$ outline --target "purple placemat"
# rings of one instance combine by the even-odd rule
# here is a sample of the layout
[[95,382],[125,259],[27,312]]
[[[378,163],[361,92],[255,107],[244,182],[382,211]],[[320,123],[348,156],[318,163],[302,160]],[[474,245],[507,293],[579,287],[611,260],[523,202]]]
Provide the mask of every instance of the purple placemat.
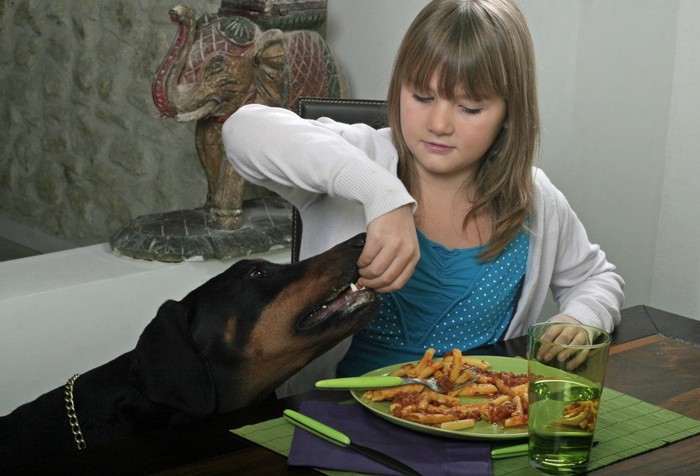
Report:
[[[488,442],[450,439],[421,433],[395,425],[374,415],[355,402],[341,403],[322,401],[304,401],[299,408],[300,412],[344,433],[355,443],[381,451],[407,464],[423,475],[493,475],[490,453],[491,447]],[[299,428],[295,428],[288,463],[293,466],[308,466],[326,469],[371,473],[385,475],[397,475],[396,471],[350,449],[334,445]]]

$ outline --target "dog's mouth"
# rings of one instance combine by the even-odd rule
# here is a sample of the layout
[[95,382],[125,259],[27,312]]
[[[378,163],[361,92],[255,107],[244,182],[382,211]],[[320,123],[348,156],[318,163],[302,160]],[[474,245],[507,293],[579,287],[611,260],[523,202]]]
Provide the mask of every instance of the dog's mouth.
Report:
[[297,324],[297,329],[302,330],[308,330],[328,321],[332,318],[340,318],[353,315],[365,307],[375,302],[378,297],[374,291],[368,288],[363,288],[354,283],[350,283],[331,294],[326,301],[322,303],[312,310],[301,317]]

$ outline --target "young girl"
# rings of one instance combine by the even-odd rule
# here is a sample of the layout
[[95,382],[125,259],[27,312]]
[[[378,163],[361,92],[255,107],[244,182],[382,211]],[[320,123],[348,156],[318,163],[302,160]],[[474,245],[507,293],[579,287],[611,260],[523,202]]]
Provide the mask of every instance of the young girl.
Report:
[[[359,232],[367,231],[366,245],[358,262],[361,284],[383,293],[380,313],[367,328],[310,364],[278,391],[279,396],[310,389],[317,379],[361,374],[379,367],[421,358],[426,348],[434,347],[438,355],[454,348],[465,350],[523,334],[537,321],[550,288],[561,312],[551,320],[580,322],[610,331],[619,323],[623,282],[598,246],[590,243],[582,225],[564,197],[533,163],[539,132],[534,56],[529,31],[520,10],[509,0],[433,0],[419,14],[406,32],[395,62],[388,95],[389,128],[377,131],[363,124],[348,125],[328,120],[304,120],[287,110],[256,105],[241,107],[222,127],[227,158],[245,179],[274,191],[299,208],[304,226],[300,258],[312,256]],[[584,343],[588,335],[552,335],[558,342]]]

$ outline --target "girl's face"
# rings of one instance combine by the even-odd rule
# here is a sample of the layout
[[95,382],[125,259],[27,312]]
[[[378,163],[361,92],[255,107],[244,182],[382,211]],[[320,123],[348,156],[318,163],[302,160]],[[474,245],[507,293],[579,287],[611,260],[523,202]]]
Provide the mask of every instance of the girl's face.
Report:
[[400,100],[400,109],[401,131],[404,139],[415,159],[419,176],[426,177],[456,179],[463,182],[475,173],[483,156],[494,142],[502,128],[507,114],[507,107],[504,98],[495,97],[480,101],[474,101],[467,98],[460,98],[452,100],[439,96],[437,85],[438,78],[435,74],[430,82],[429,91],[417,91],[404,85],[401,89]]

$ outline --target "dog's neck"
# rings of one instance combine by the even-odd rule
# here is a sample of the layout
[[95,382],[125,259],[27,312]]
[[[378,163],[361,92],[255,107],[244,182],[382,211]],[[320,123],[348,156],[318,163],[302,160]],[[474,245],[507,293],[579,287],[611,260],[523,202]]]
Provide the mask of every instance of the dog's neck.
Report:
[[67,415],[68,421],[76,443],[77,449],[81,450],[86,448],[86,443],[84,439],[84,436],[80,427],[79,420],[75,409],[74,392],[74,386],[75,382],[80,375],[81,374],[75,374],[69,378],[65,386],[65,396]]
[[[74,394],[75,408],[87,446],[97,444],[156,427],[167,428],[194,419],[166,405],[158,404],[147,399],[140,390],[132,385],[128,377],[128,371],[131,361],[129,352],[107,364],[85,373],[74,384]],[[109,435],[109,439],[102,441],[102,435]]]

